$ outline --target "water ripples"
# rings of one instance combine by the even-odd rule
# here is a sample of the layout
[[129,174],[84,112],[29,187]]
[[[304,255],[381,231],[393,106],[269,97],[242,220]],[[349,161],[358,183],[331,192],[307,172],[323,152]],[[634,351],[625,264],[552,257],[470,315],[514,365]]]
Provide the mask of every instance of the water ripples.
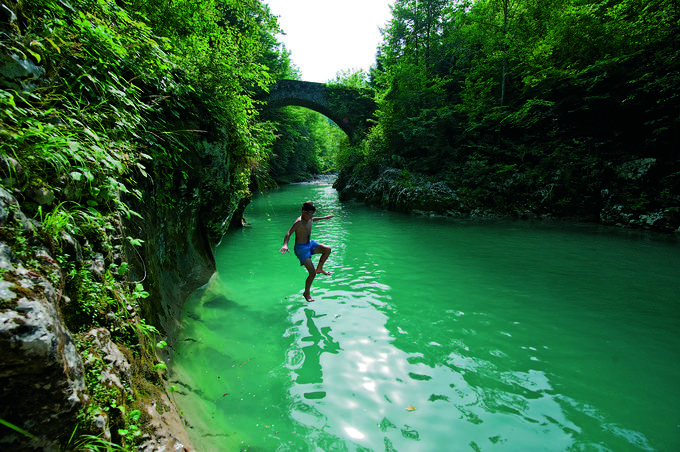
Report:
[[[584,241],[582,230],[574,240],[568,234],[495,226],[486,228],[438,219],[421,219],[339,204],[332,189],[318,187],[286,188],[281,194],[297,193],[296,200],[316,199],[321,214],[334,213],[336,218],[315,225],[314,239],[334,248],[326,267],[334,275],[315,279],[312,292],[316,302],[306,304],[300,295],[305,274],[289,256],[263,255],[257,266],[247,265],[253,249],[277,249],[290,221],[275,192],[266,196],[266,208],[254,201],[255,211],[266,212],[268,221],[244,233],[229,244],[230,253],[220,265],[220,274],[229,276],[230,295],[207,296],[186,313],[187,333],[195,342],[183,341],[188,351],[178,351],[179,359],[195,364],[197,371],[185,374],[189,387],[206,397],[200,404],[205,421],[241,440],[233,450],[252,446],[267,451],[401,451],[470,450],[519,451],[609,450],[614,451],[665,450],[653,444],[679,444],[665,436],[672,428],[657,430],[622,404],[644,410],[658,380],[673,401],[680,402],[675,384],[680,375],[678,366],[653,355],[655,349],[679,350],[672,326],[679,318],[651,296],[646,300],[651,307],[641,314],[622,290],[615,296],[597,292],[602,277],[588,278],[587,260],[607,253],[595,241],[597,254],[582,259],[567,240]],[[655,365],[656,380],[629,361]],[[656,325],[663,333],[646,328],[660,311],[667,314]],[[671,420],[676,404],[659,402]],[[628,384],[623,375],[634,373],[641,382]],[[655,276],[636,272],[635,277],[653,281]],[[579,297],[597,293],[592,303]],[[532,244],[540,242],[541,248],[531,255]],[[635,331],[633,340],[621,331]],[[201,450],[227,450],[208,446]]]

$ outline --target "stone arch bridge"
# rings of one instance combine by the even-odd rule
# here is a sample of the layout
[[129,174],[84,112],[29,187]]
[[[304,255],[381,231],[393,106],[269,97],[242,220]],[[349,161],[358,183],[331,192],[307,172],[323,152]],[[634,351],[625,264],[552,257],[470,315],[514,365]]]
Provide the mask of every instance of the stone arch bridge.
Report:
[[352,144],[358,143],[370,127],[372,119],[377,107],[372,90],[352,88],[337,86],[330,86],[320,83],[292,80],[280,80],[270,87],[269,93],[262,96],[258,99],[266,102],[264,109],[273,109],[288,106],[299,106],[308,108],[324,115],[336,123],[348,136]]

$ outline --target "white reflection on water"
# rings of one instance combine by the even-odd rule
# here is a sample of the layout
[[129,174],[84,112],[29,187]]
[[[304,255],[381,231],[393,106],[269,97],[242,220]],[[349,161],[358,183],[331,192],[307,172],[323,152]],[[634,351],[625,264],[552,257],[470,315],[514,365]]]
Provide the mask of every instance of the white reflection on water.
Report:
[[[584,430],[572,420],[576,413],[573,409],[565,410],[565,403],[575,405],[568,397],[559,393],[551,375],[543,370],[526,368],[504,350],[488,348],[488,359],[465,342],[464,337],[479,337],[478,330],[494,322],[486,315],[454,311],[450,317],[435,321],[444,331],[463,316],[475,320],[460,329],[462,338],[436,336],[437,340],[423,342],[422,352],[406,352],[398,345],[414,336],[398,326],[393,333],[387,327],[392,312],[379,300],[389,299],[389,285],[370,285],[370,276],[364,275],[366,281],[361,291],[328,289],[325,284],[318,289],[320,303],[289,306],[291,328],[287,331],[294,336],[288,356],[304,355],[304,360],[288,367],[296,372],[289,389],[293,418],[305,428],[308,444],[320,441],[325,444],[371,451],[387,450],[441,450],[442,444],[464,444],[475,450],[493,445],[494,450],[565,450],[571,447],[593,447],[592,442],[578,440]],[[627,444],[647,451],[648,443],[643,434],[614,425],[603,427]],[[518,345],[516,349],[530,362],[548,348]],[[511,338],[513,334],[499,330],[498,336]],[[436,350],[441,361],[432,360],[431,352]],[[323,396],[312,398],[308,396],[312,389]],[[306,406],[305,416],[301,415],[301,406]],[[345,276],[351,271],[346,266],[343,272]],[[589,416],[600,416],[595,409]]]

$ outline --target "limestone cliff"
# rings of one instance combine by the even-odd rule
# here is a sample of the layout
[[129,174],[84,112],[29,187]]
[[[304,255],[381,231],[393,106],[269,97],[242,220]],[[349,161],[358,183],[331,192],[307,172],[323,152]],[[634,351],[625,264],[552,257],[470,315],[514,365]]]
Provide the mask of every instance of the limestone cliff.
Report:
[[[93,234],[71,233],[64,229],[59,243],[50,240],[42,222],[26,217],[21,203],[55,203],[54,196],[40,197],[16,186],[12,193],[0,187],[0,357],[0,418],[15,427],[1,426],[0,447],[14,451],[71,449],[76,445],[70,436],[91,419],[85,431],[107,441],[137,445],[142,450],[192,450],[165,380],[163,369],[155,355],[167,361],[180,318],[183,303],[189,293],[208,281],[214,270],[213,250],[228,227],[243,192],[236,189],[223,145],[204,141],[186,156],[188,164],[197,170],[177,186],[167,183],[167,174],[155,172],[144,179],[145,189],[140,200],[128,200],[139,215],[125,221],[103,222],[101,229]],[[108,302],[91,306],[94,322],[75,312],[74,304],[85,302],[77,299],[84,285],[107,288]],[[20,164],[5,160],[4,182],[11,185],[10,174],[22,174]],[[126,299],[121,292],[132,284],[141,296]],[[124,236],[136,238],[138,246],[119,240]],[[161,349],[153,346],[161,340],[169,345]],[[130,436],[130,425],[139,433]],[[127,272],[112,272],[116,269],[127,268]],[[135,412],[134,423],[128,417]]]

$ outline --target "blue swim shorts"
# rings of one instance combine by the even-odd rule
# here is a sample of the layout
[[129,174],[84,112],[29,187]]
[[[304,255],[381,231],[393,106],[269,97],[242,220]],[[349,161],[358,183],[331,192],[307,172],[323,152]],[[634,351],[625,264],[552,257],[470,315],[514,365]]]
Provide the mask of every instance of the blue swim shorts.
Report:
[[304,265],[305,260],[311,257],[312,253],[316,248],[319,244],[313,240],[310,240],[309,242],[302,244],[295,244],[294,248],[294,252],[300,261],[300,265]]

